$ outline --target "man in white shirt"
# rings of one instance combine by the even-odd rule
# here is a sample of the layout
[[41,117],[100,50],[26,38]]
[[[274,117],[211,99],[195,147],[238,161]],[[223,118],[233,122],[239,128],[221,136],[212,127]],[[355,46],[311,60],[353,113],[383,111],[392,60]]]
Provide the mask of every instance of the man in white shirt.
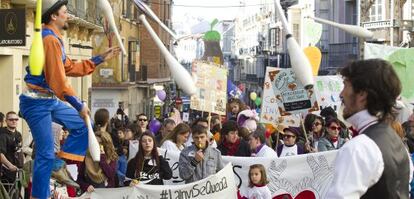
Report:
[[343,117],[357,129],[359,135],[348,142],[338,151],[337,157],[335,163],[334,178],[330,188],[324,198],[334,199],[373,198],[381,198],[392,199],[396,198],[409,199],[409,182],[412,171],[411,161],[402,141],[388,123],[396,118],[392,109],[396,104],[396,100],[401,92],[401,83],[392,67],[388,62],[378,59],[368,60],[356,61],[343,68],[340,72],[344,80],[344,88],[340,95],[343,102]]

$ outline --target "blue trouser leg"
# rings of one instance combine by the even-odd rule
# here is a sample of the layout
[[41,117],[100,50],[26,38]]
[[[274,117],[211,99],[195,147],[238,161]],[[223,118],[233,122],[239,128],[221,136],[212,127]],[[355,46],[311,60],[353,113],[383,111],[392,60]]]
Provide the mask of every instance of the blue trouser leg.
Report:
[[24,119],[26,120],[31,130],[35,144],[36,149],[35,152],[35,157],[33,175],[33,179],[32,196],[41,199],[45,199],[49,197],[50,193],[50,178],[55,157],[54,152],[54,140],[51,127],[52,120],[51,115],[51,108],[53,105],[55,100],[51,99],[34,99],[24,96],[20,96],[20,110]]
[[32,132],[36,148],[35,161],[34,165],[33,180],[32,196],[41,199],[50,197],[50,188],[49,186],[51,173],[55,159],[54,150],[54,141],[51,126],[52,121],[60,124],[66,127],[70,133],[62,148],[63,152],[59,153],[61,157],[68,159],[82,161],[86,151],[88,143],[88,139],[87,128],[83,121],[76,110],[57,99],[35,99],[22,95],[20,97],[20,110],[24,119],[26,120]]
[[62,150],[58,155],[63,158],[78,161],[83,161],[88,145],[88,131],[87,127],[77,111],[73,108],[69,106],[61,101],[58,101],[54,108],[52,112],[52,117],[54,122],[58,123],[65,127],[69,130],[69,135],[61,149]]

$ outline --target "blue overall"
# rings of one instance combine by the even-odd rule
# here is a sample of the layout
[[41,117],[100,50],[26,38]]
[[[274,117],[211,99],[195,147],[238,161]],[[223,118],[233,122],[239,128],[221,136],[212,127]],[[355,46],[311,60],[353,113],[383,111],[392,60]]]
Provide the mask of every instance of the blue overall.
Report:
[[[65,154],[80,158],[84,157],[88,144],[88,129],[83,120],[80,116],[77,110],[55,97],[51,98],[33,98],[22,94],[20,97],[20,112],[28,124],[31,130],[36,148],[33,173],[32,197],[43,199],[49,198],[50,194],[50,179],[55,160],[54,145],[54,136],[52,132],[52,122],[57,123],[67,128],[70,133],[61,149]],[[25,78],[26,82],[40,86],[52,92],[45,80],[44,74],[37,76],[33,76],[28,73]],[[52,35],[59,39],[62,45],[62,61],[65,63],[66,57],[62,41],[49,29],[43,29],[42,34],[43,38],[48,35]]]

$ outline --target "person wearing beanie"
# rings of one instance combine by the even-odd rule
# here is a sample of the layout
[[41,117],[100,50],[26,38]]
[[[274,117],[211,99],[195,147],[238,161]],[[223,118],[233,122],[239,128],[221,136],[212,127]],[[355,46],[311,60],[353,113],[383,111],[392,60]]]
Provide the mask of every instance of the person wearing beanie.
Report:
[[304,154],[304,149],[300,146],[296,144],[297,139],[300,133],[300,128],[296,127],[288,127],[283,129],[283,136],[282,134],[283,140],[283,144],[279,145],[276,150],[277,152],[278,157],[282,157],[289,156]]
[[[88,75],[92,73],[98,65],[118,55],[120,51],[120,47],[114,47],[110,48],[102,54],[95,56],[90,59],[77,62],[71,60],[66,54],[62,32],[68,28],[68,21],[69,15],[67,6],[68,0],[42,0],[42,22],[44,25],[42,29],[42,33],[45,58],[45,62],[42,74],[37,76],[31,74],[29,67],[26,67],[27,74],[24,79],[27,86],[20,98],[20,112],[28,124],[36,144],[36,151],[33,172],[33,177],[32,198],[46,199],[50,197],[50,179],[53,169],[56,175],[63,177],[62,183],[76,185],[78,185],[69,179],[64,168],[56,165],[62,165],[63,159],[78,161],[83,161],[85,156],[88,145],[88,129],[84,120],[90,113],[89,109],[77,96],[69,81],[68,77],[79,77]],[[53,147],[52,121],[56,122],[69,130],[70,134],[59,152],[55,155]]]

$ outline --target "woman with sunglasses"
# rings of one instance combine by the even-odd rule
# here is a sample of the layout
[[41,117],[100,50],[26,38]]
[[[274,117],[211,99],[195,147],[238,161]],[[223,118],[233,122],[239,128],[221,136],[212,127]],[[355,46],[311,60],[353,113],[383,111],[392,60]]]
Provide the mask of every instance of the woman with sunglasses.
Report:
[[304,141],[306,140],[303,136],[301,137],[299,142],[304,145],[305,151],[307,153],[317,152],[318,144],[320,139],[325,136],[324,122],[323,118],[317,115],[313,114],[309,114],[305,117],[304,124],[305,129],[308,137],[308,142]]
[[339,120],[335,118],[327,118],[325,127],[326,131],[327,132],[325,136],[320,139],[318,145],[318,151],[325,151],[334,150],[338,149],[344,145],[345,141],[346,140],[339,136],[342,129]]
[[277,152],[278,157],[292,156],[295,155],[303,154],[304,152],[303,148],[300,146],[296,144],[297,138],[300,133],[300,128],[294,127],[288,127],[283,129],[284,134],[282,135],[283,139],[283,144],[278,146],[276,150]]

